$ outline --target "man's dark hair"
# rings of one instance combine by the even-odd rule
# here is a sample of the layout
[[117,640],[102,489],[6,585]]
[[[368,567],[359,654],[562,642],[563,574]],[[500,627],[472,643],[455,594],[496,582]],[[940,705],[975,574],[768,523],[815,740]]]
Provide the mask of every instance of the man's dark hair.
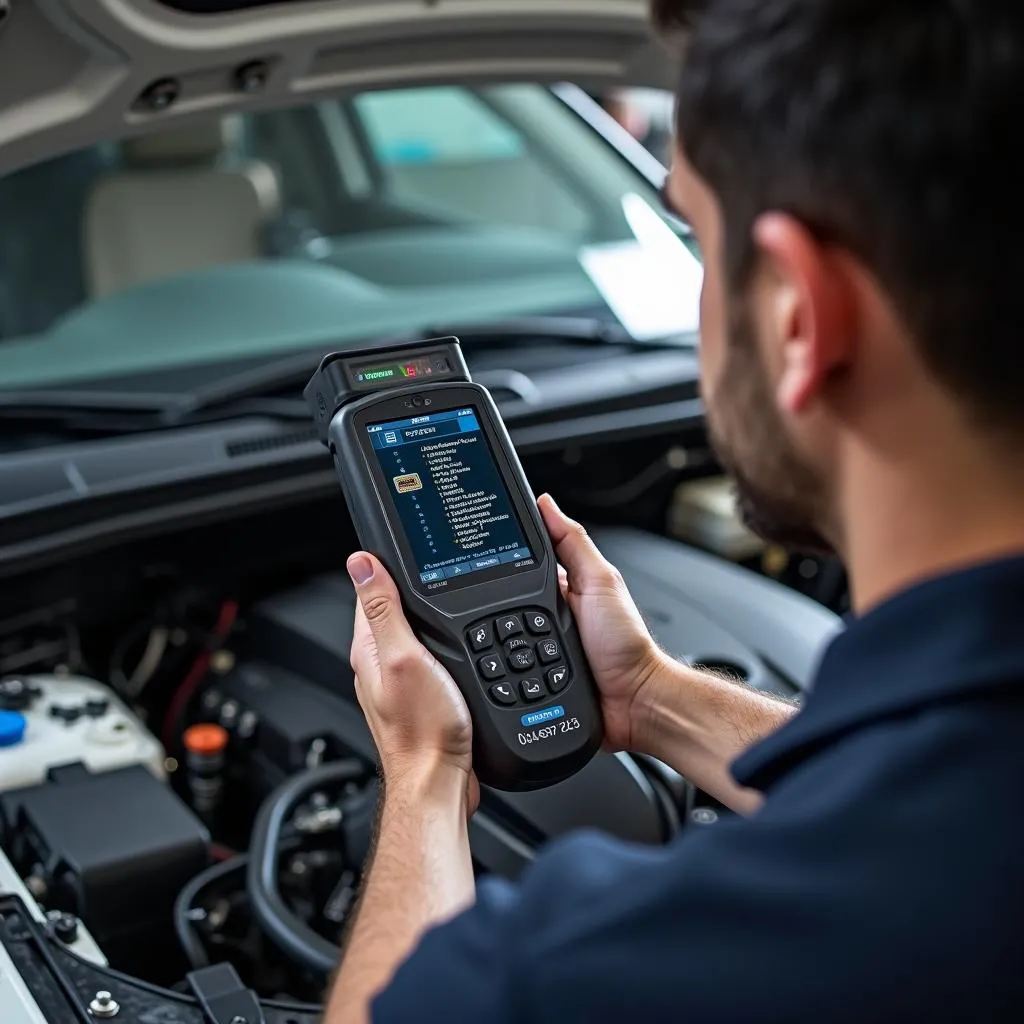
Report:
[[761,212],[778,209],[796,217],[825,242],[850,250],[867,266],[890,297],[931,371],[962,400],[976,421],[1019,440],[1024,430],[1024,136],[1024,0],[651,0],[656,23],[662,31],[687,33],[676,126],[686,158],[717,195],[724,215],[727,274],[732,289],[742,288],[753,265],[752,224]]

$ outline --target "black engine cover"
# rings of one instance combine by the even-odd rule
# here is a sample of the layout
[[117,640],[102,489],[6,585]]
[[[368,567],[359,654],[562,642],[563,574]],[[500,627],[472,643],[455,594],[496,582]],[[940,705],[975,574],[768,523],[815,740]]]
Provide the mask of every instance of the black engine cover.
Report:
[[[677,656],[724,665],[744,676],[750,685],[791,695],[805,689],[821,650],[840,626],[838,618],[812,601],[756,575],[672,542],[627,529],[595,533],[598,543],[618,565],[662,646]],[[303,769],[311,755],[331,758],[353,753],[372,761],[376,754],[357,702],[349,661],[356,597],[347,576],[335,573],[266,600],[253,610],[236,671],[217,688],[260,722],[248,742],[265,771],[285,774]],[[595,828],[631,841],[655,844],[666,840],[677,825],[660,789],[630,756],[601,753],[577,776],[548,789],[525,793],[487,791],[470,828],[474,856],[486,869],[510,876],[518,873],[543,841],[581,827]]]
[[[348,578],[332,574],[270,599],[253,609],[238,670],[217,689],[239,702],[240,710],[255,712],[260,722],[252,741],[263,757],[269,757],[284,772],[302,769],[316,740],[323,755],[333,757],[351,751],[372,760],[375,756],[372,740],[357,704],[349,658],[356,597]],[[479,825],[487,831],[497,830],[525,855],[509,860],[508,851],[496,859],[485,853],[485,839],[474,836],[473,855],[501,874],[515,873],[529,857],[529,852],[547,838],[581,827],[595,827],[636,842],[657,843],[667,839],[672,826],[653,784],[629,756],[600,753],[585,769],[569,780],[544,790],[527,793],[499,793],[488,789],[483,796]]]

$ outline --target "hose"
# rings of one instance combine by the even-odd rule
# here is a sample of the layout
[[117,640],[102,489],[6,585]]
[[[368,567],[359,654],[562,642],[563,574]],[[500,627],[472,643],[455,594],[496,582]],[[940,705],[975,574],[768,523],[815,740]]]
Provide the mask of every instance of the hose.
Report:
[[209,886],[235,872],[246,868],[249,858],[243,854],[213,865],[194,877],[181,891],[174,904],[174,927],[180,943],[192,968],[199,969],[209,965],[209,959],[205,949],[190,921],[189,916],[201,891]]
[[253,827],[246,878],[253,914],[270,940],[300,966],[328,975],[336,968],[340,954],[339,947],[321,936],[297,916],[285,903],[278,886],[278,852],[283,829],[296,805],[312,791],[325,787],[360,780],[365,774],[365,765],[353,759],[325,764],[292,777],[270,794],[261,806]]

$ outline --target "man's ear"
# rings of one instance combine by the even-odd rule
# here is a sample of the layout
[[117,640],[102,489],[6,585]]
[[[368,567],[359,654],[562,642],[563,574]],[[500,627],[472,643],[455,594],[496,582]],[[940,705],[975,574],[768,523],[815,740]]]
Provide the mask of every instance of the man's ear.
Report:
[[753,237],[764,265],[770,269],[773,284],[768,315],[772,318],[771,331],[780,346],[781,370],[778,376],[777,399],[781,409],[793,414],[802,413],[820,392],[829,376],[842,368],[853,356],[855,308],[852,285],[844,260],[824,245],[799,221],[788,214],[770,212],[760,216],[753,226]]

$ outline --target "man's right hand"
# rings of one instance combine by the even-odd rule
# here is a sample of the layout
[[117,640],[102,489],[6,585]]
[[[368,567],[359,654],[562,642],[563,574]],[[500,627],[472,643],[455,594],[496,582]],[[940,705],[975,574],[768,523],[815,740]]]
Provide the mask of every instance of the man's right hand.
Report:
[[600,692],[608,748],[648,754],[670,765],[698,787],[740,813],[751,813],[761,805],[761,795],[736,785],[728,765],[750,745],[785,724],[795,712],[793,704],[690,667],[661,651],[653,640],[618,571],[606,561],[582,527],[566,517],[546,494],[538,503],[564,572],[561,587],[576,619],[585,651]]
[[618,571],[600,553],[582,526],[564,515],[549,495],[539,498],[538,505],[564,572],[560,572],[563,593],[574,615],[588,659],[601,695],[607,747],[614,750],[637,750],[636,724],[645,699],[645,687],[668,661],[651,636]]

